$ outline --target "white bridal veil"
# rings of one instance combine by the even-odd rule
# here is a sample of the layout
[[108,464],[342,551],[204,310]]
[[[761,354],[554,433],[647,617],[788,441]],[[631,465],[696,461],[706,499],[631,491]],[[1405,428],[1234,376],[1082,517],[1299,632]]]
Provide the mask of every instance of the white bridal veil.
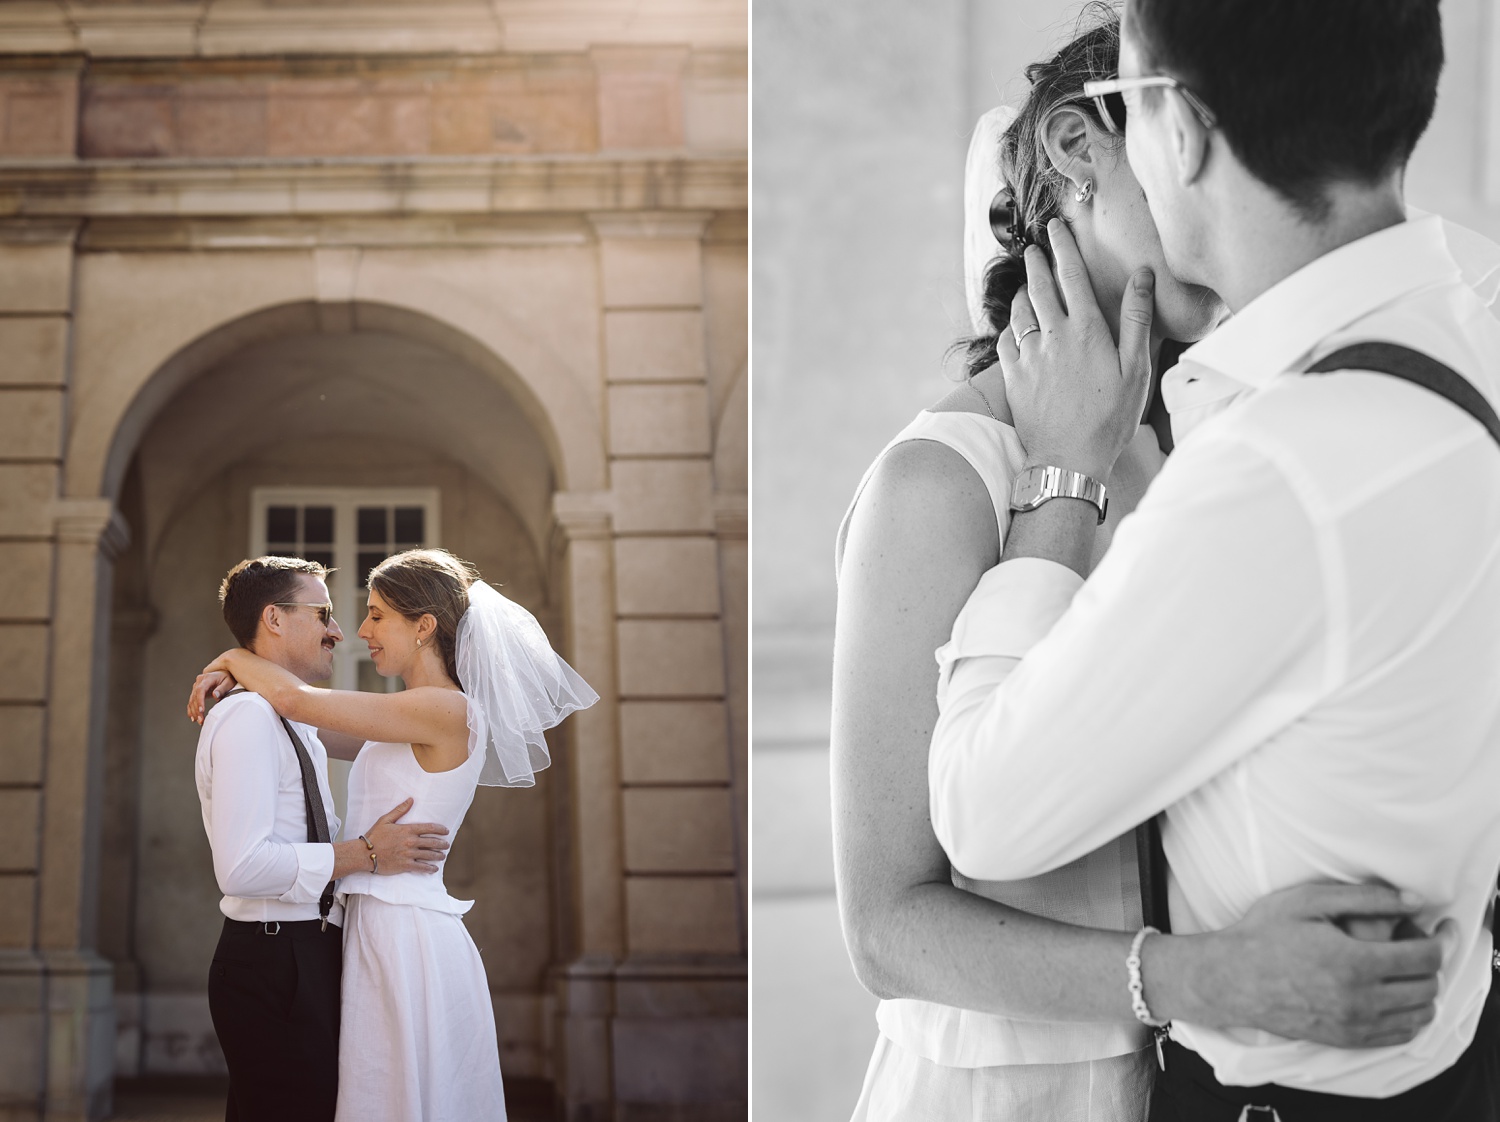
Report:
[[535,617],[481,580],[469,587],[469,607],[461,617],[457,632],[456,662],[461,684],[469,701],[470,755],[481,750],[486,754],[477,783],[482,785],[524,787],[534,785],[534,774],[551,763],[543,731],[560,723],[569,713],[594,705],[599,696],[552,648]]
[[989,220],[990,204],[1004,183],[999,166],[1000,137],[1018,115],[1013,107],[1001,105],[986,112],[975,126],[966,158],[963,205],[964,217],[964,268],[966,300],[973,330],[982,336],[993,330],[982,309],[985,269],[1001,248],[992,231]]

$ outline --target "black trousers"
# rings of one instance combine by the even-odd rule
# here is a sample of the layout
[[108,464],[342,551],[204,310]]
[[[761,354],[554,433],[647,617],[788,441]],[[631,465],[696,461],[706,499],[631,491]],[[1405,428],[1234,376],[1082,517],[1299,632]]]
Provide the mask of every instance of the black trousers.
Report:
[[1166,1070],[1157,1079],[1151,1103],[1150,1122],[1239,1122],[1247,1106],[1252,1108],[1243,1116],[1250,1122],[1270,1122],[1274,1114],[1286,1122],[1500,1122],[1500,984],[1492,984],[1473,1042],[1452,1067],[1427,1082],[1388,1099],[1356,1098],[1318,1093],[1272,1085],[1256,1087],[1228,1087],[1218,1083],[1210,1066],[1194,1052],[1171,1040],[1165,1043]]
[[318,920],[281,924],[277,934],[265,934],[264,925],[226,920],[210,969],[208,992],[211,1015],[228,1066],[230,1083],[225,1122],[332,1122],[336,1110],[342,938],[340,927],[330,924],[324,933]]

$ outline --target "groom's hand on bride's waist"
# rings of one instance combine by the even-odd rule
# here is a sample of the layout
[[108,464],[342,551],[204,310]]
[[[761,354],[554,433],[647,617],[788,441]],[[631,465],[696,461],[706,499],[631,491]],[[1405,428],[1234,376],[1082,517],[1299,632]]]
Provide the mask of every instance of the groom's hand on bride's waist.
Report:
[[1440,969],[1454,929],[1447,921],[1429,936],[1415,923],[1421,900],[1383,885],[1308,884],[1277,891],[1256,902],[1239,922],[1224,930],[1191,937],[1170,952],[1181,960],[1157,963],[1164,999],[1179,1007],[1158,1014],[1213,1028],[1256,1028],[1285,1037],[1341,1047],[1373,1047],[1408,1043],[1434,1016]]
[[413,800],[408,798],[384,815],[360,838],[335,844],[335,879],[357,872],[371,872],[380,875],[393,875],[401,873],[437,873],[451,843],[444,839],[449,829],[438,823],[402,823],[398,821],[412,807]]

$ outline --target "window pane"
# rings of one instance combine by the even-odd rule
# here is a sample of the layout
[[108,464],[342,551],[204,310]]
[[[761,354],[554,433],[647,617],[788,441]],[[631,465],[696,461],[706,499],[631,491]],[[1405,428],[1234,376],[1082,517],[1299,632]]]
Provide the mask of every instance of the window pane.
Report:
[[268,542],[290,543],[296,541],[296,508],[289,506],[270,506],[266,512],[266,538]]
[[387,554],[383,551],[359,551],[358,556],[359,574],[358,578],[360,587],[365,587],[371,570],[386,558]]
[[331,544],[333,540],[333,508],[326,506],[310,506],[303,509],[304,529],[303,540],[308,544]]
[[326,568],[332,568],[333,564],[333,554],[331,551],[315,550],[307,550],[302,554],[306,559],[321,564]]
[[413,548],[422,544],[425,540],[424,525],[424,510],[419,507],[397,507],[394,512],[394,538],[399,547]]
[[361,545],[376,545],[384,547],[388,540],[387,533],[387,509],[383,507],[359,507],[357,514],[357,542]]

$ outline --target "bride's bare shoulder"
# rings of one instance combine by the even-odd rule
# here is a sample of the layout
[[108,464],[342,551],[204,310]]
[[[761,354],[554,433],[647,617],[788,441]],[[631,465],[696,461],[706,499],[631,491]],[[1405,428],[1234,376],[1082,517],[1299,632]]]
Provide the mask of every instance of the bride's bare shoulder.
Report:
[[992,418],[1006,424],[1011,424],[1011,417],[1006,396],[1004,378],[999,365],[995,364],[961,383],[928,408],[929,413],[971,413]]
[[850,526],[849,551],[857,554],[873,550],[887,555],[910,552],[941,555],[990,554],[998,537],[990,496],[982,478],[965,457],[951,447],[937,440],[914,438],[891,447],[873,472],[856,506]]

